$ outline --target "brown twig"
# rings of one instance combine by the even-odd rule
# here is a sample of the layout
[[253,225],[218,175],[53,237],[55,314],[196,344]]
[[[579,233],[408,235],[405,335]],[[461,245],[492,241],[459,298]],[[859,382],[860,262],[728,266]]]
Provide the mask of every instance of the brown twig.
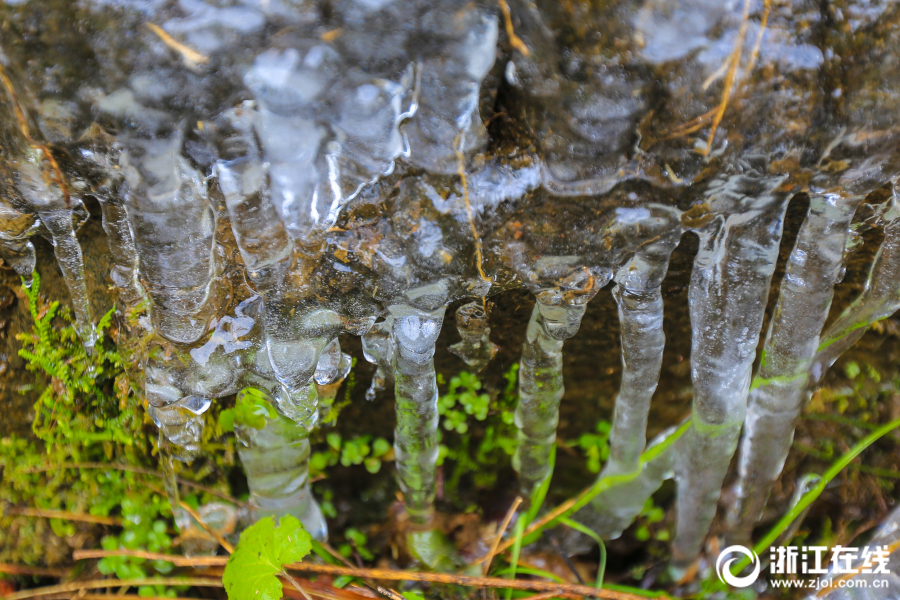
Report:
[[712,148],[715,134],[724,114],[734,87],[735,79],[740,59],[749,16],[750,0],[744,0],[744,5],[741,23],[734,47],[728,58],[730,65],[724,82],[722,96],[711,125],[706,147],[702,154],[705,158],[708,156]]
[[[284,567],[296,571],[337,576],[345,576],[390,581],[412,581],[451,584],[473,587],[481,587],[515,589],[542,592],[553,592],[600,598],[610,600],[639,600],[641,597],[629,593],[575,584],[540,581],[468,576],[438,573],[429,573],[376,569],[344,567],[306,563],[293,563]],[[210,556],[187,558],[139,551],[119,550],[110,551],[100,550],[83,550],[73,552],[74,559],[78,560],[116,556],[132,556],[155,560],[165,560],[179,566],[224,566],[227,562],[227,557]]]
[[6,514],[32,517],[47,518],[90,523],[113,526],[122,526],[122,520],[114,517],[102,516],[98,516],[81,513],[73,513],[59,510],[34,508],[30,507],[7,507]]
[[486,576],[488,574],[491,564],[503,535],[507,529],[515,513],[522,501],[522,496],[517,496],[505,516],[488,553],[485,559],[482,570],[482,574]]
[[549,600],[557,597],[570,599],[571,598],[579,598],[577,596],[570,594],[555,592],[547,592],[529,596],[519,600]]
[[209,62],[209,58],[199,52],[176,40],[159,26],[149,22],[145,25],[155,34],[170,48],[181,54],[187,65],[192,67]]
[[108,594],[85,594],[77,597],[77,600],[201,600],[196,598],[176,597],[143,597],[138,595],[122,594],[116,594],[112,595]]
[[52,577],[61,579],[66,577],[71,573],[70,569],[60,568],[33,567],[25,565],[20,565],[5,563],[0,563],[0,573],[15,575],[31,576]]
[[99,589],[118,587],[127,588],[148,585],[179,586],[206,587],[224,587],[220,580],[208,578],[144,578],[128,580],[112,579],[78,581],[21,591],[5,596],[3,600],[20,600],[60,593],[73,592],[80,592],[84,590]]
[[497,0],[504,19],[505,30],[511,46],[526,57],[530,57],[530,51],[523,41],[515,34],[509,7],[506,0]]

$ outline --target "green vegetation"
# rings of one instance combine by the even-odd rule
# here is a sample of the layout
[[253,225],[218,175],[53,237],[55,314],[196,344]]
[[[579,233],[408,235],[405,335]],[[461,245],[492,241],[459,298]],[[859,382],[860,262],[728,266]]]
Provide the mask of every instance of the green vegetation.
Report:
[[222,580],[230,600],[243,600],[252,598],[258,600],[278,600],[282,598],[283,589],[278,575],[291,579],[283,570],[286,564],[298,562],[309,553],[312,548],[311,538],[296,518],[289,515],[281,518],[277,525],[272,517],[266,517],[246,529],[241,536],[240,541],[228,560]]

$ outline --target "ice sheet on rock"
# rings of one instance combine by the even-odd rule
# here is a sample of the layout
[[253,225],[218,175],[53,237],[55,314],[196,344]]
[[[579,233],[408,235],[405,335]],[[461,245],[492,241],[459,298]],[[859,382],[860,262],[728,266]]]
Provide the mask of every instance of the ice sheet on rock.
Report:
[[817,194],[810,197],[810,207],[788,262],[779,297],[764,345],[761,365],[751,387],[748,412],[743,434],[735,505],[729,515],[733,543],[749,544],[752,530],[761,513],[770,490],[782,469],[792,442],[795,421],[803,404],[808,374],[819,345],[819,338],[830,308],[833,289],[842,271],[844,249],[848,238],[850,223],[862,198],[838,194]]
[[28,239],[41,224],[35,215],[15,208],[9,200],[0,198],[0,255],[30,287],[36,260],[34,246]]

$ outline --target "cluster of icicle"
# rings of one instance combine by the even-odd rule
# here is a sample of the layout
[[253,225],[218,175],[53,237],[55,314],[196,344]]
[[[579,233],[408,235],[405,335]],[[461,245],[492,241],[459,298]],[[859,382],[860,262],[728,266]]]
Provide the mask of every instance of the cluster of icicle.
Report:
[[[619,535],[665,478],[675,477],[678,487],[674,567],[686,568],[700,553],[731,458],[740,444],[739,480],[728,522],[733,540],[746,543],[790,448],[796,416],[827,368],[873,324],[900,308],[900,207],[896,196],[869,196],[900,174],[895,115],[900,108],[900,34],[889,26],[898,11],[889,3],[858,10],[854,0],[829,3],[827,19],[819,2],[624,1],[619,3],[473,2],[467,0],[203,1],[82,0],[69,5],[37,1],[3,6],[2,73],[2,255],[27,279],[35,265],[31,234],[48,232],[72,296],[79,333],[87,347],[95,341],[82,253],[74,232],[85,216],[82,197],[100,202],[122,314],[149,305],[149,317],[123,326],[142,377],[148,406],[171,456],[188,462],[196,456],[205,412],[213,400],[252,385],[270,394],[280,414],[261,429],[237,430],[253,503],[261,514],[294,514],[320,539],[327,529],[307,483],[308,435],[328,409],[350,365],[337,340],[341,332],[361,336],[366,358],[378,366],[370,394],[394,385],[398,479],[412,523],[427,526],[434,512],[437,451],[437,390],[433,356],[448,304],[467,299],[455,316],[463,340],[452,349],[473,369],[482,369],[494,356],[483,299],[511,288],[525,286],[536,297],[519,370],[517,469],[525,498],[548,476],[562,393],[563,342],[576,334],[588,302],[608,283],[619,308],[623,372],[613,420],[611,457],[601,476],[638,475],[602,494],[577,516],[606,538]],[[690,426],[669,450],[643,462],[649,405],[659,377],[664,349],[662,284],[671,254],[688,231],[700,239],[690,284],[693,402]],[[882,227],[883,238],[863,293],[823,332],[834,288],[864,229]],[[752,372],[788,203],[798,193],[808,194],[809,208],[787,266],[758,374]],[[69,10],[73,33],[48,45],[28,28],[46,10]]]

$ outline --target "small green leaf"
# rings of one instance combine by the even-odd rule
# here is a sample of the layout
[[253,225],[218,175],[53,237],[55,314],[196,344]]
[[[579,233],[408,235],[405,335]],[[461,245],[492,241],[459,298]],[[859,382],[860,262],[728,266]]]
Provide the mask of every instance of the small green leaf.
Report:
[[282,585],[277,576],[286,564],[298,562],[310,552],[312,545],[310,536],[295,517],[288,515],[281,518],[277,527],[272,517],[266,517],[244,531],[234,552],[229,559],[222,577],[229,600],[279,600],[282,596]]

